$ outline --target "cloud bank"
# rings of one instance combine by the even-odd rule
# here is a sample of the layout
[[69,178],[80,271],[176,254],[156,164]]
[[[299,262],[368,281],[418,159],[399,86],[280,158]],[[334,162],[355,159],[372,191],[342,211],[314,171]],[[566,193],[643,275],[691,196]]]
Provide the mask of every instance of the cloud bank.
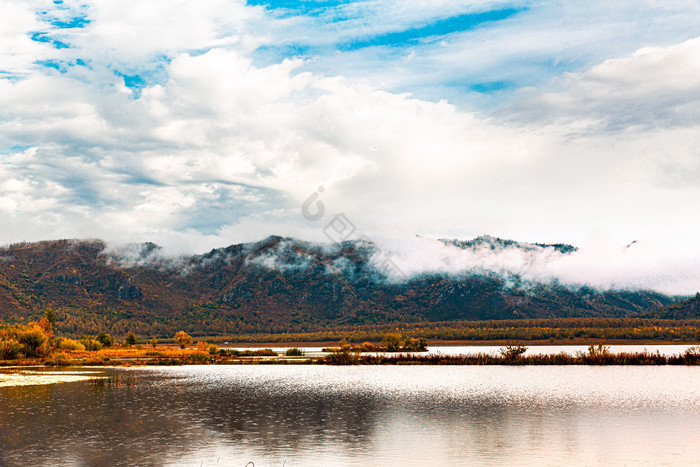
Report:
[[[690,295],[697,291],[700,262],[681,245],[669,245],[653,239],[621,245],[597,233],[593,233],[574,251],[564,254],[554,248],[531,245],[529,249],[521,246],[509,246],[493,249],[488,245],[465,249],[427,238],[384,239],[378,242],[380,252],[372,263],[394,281],[401,281],[425,274],[444,274],[457,276],[467,273],[494,273],[504,278],[507,284],[517,284],[525,289],[536,283],[556,283],[576,289],[585,286],[600,290],[653,290],[672,295]],[[398,270],[400,275],[385,266],[387,257]]]

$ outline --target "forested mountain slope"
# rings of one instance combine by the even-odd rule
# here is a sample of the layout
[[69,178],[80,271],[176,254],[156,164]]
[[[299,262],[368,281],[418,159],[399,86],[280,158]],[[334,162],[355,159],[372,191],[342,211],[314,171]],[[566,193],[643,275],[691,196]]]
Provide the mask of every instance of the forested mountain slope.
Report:
[[[389,280],[373,259],[377,252],[374,244],[362,241],[325,245],[278,237],[270,237],[257,243],[239,244],[213,250],[205,254],[172,258],[164,257],[157,246],[149,243],[114,249],[99,241],[80,241],[68,240],[16,244],[0,249],[0,322],[23,322],[40,317],[48,306],[56,311],[58,332],[68,334],[95,333],[101,330],[120,336],[131,330],[140,335],[172,336],[175,331],[184,330],[197,335],[238,333],[303,332],[338,326],[429,321],[564,317],[629,317],[674,303],[676,298],[649,291],[598,291],[588,287],[573,288],[554,283],[534,283],[504,278],[487,271],[476,272],[415,274],[400,280]],[[485,241],[494,248],[550,248],[558,254],[568,254],[576,249],[567,245],[520,244],[491,237],[480,237],[471,241],[443,240],[444,244],[459,248],[483,247]]]

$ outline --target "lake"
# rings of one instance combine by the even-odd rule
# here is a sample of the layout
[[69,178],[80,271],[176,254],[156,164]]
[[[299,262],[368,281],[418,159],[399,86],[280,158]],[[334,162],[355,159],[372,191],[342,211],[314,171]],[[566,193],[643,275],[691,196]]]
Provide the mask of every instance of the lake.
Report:
[[62,384],[0,387],[0,465],[211,465],[244,466],[251,460],[255,466],[465,465],[685,465],[698,463],[700,448],[700,367],[646,367],[380,366],[334,367],[318,365],[205,366],[85,369],[109,379],[66,382]]

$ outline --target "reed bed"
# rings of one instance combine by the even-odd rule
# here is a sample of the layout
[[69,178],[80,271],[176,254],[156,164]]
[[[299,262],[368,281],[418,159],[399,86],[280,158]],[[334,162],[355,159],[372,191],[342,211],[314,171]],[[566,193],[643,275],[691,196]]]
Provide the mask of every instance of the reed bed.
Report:
[[601,346],[597,347],[593,346],[586,352],[580,352],[574,355],[565,353],[524,355],[496,355],[480,353],[455,355],[444,355],[436,354],[420,355],[405,353],[390,356],[382,355],[363,355],[348,353],[336,353],[326,356],[322,362],[333,365],[487,365],[517,365],[521,366],[530,365],[700,365],[700,347],[691,347],[682,354],[672,355],[663,355],[658,352],[631,352],[613,353]]

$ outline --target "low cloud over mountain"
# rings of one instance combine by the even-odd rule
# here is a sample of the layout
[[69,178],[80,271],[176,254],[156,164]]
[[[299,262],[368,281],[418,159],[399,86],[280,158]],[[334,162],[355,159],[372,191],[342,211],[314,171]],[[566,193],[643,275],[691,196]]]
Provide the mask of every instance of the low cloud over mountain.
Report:
[[[233,245],[200,255],[170,257],[154,244],[109,247],[102,241],[63,241],[15,244],[0,250],[0,320],[19,321],[41,315],[47,306],[58,310],[60,331],[68,333],[96,332],[103,329],[120,335],[131,329],[143,334],[169,335],[175,330],[184,329],[199,333],[281,332],[318,330],[330,325],[355,325],[446,320],[560,317],[632,317],[675,302],[676,298],[649,290],[617,288],[597,288],[584,284],[566,283],[534,271],[573,257],[580,252],[571,245],[528,244],[484,236],[468,241],[418,239],[420,245],[431,247],[404,257],[364,239],[331,244],[314,243],[273,236],[259,242]],[[419,267],[426,256],[432,258],[429,269]]]

